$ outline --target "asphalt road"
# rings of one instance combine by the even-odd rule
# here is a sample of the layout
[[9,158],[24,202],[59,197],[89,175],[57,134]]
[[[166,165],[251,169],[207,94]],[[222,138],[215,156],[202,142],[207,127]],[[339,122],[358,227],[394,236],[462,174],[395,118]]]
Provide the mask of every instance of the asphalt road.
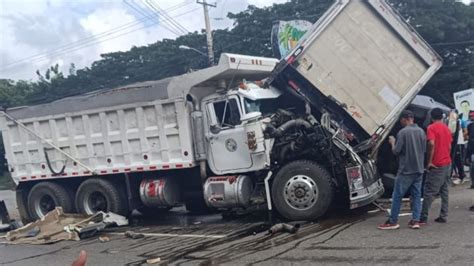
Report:
[[[319,222],[303,223],[299,231],[295,234],[282,233],[270,236],[265,233],[267,228],[262,222],[262,217],[251,215],[223,221],[221,215],[191,216],[179,209],[155,220],[131,219],[131,226],[124,228],[117,228],[106,233],[112,241],[101,244],[97,237],[75,242],[64,242],[41,246],[0,244],[0,265],[69,265],[82,249],[88,252],[88,265],[137,265],[144,264],[148,258],[161,258],[162,264],[193,265],[218,265],[222,264],[233,265],[252,264],[265,265],[337,264],[429,264],[472,265],[474,250],[474,212],[469,212],[468,207],[474,203],[474,191],[464,186],[451,188],[450,213],[448,225],[432,223],[439,209],[439,200],[434,203],[429,224],[420,230],[412,230],[407,227],[408,216],[401,217],[401,229],[392,231],[380,231],[375,228],[387,218],[385,212],[349,211],[335,212]],[[14,214],[13,192],[0,191],[0,199],[7,199],[10,211]],[[122,233],[127,230],[145,233],[145,238],[135,240],[126,238]]]

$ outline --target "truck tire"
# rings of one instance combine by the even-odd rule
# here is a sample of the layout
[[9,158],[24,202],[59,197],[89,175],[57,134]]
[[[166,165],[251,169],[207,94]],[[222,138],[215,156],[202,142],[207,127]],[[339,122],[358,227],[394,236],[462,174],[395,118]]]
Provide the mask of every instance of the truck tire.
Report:
[[280,215],[289,220],[313,220],[318,218],[325,214],[333,200],[334,194],[334,189],[331,175],[322,167],[315,162],[304,160],[292,162],[282,167],[274,178],[271,191],[272,195],[273,205]]
[[28,199],[29,191],[24,188],[17,188],[15,192],[16,196],[16,202],[21,221],[24,225],[29,224],[27,223],[33,222],[33,220],[30,215],[29,212],[28,207],[28,203],[27,205]]
[[125,196],[125,192],[123,192],[115,185],[111,182],[107,180],[96,178],[85,180],[80,186],[77,191],[75,201],[75,205],[78,212],[90,215],[100,211],[107,212],[112,212],[120,215],[127,216],[129,212],[128,204]]
[[49,212],[53,210],[57,207],[62,207],[64,213],[71,213],[74,211],[72,198],[65,188],[58,184],[51,182],[41,182],[32,187],[29,193],[27,202],[29,215],[32,220],[37,220],[45,216]]

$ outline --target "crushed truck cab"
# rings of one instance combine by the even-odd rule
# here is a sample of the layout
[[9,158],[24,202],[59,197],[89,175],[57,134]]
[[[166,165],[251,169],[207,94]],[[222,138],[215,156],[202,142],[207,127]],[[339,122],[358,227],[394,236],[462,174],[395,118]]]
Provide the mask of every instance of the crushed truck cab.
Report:
[[441,65],[440,57],[382,0],[341,0],[336,2],[308,32],[292,53],[284,60],[224,53],[216,66],[157,81],[150,81],[78,95],[42,105],[13,108],[5,111],[0,118],[0,125],[10,172],[17,185],[17,201],[23,220],[39,219],[57,206],[62,206],[65,212],[93,213],[101,211],[126,215],[135,209],[146,215],[165,211],[182,204],[191,211],[250,209],[261,205],[289,220],[311,220],[323,216],[335,202],[354,208],[369,204],[383,193],[383,186],[374,161],[380,143],[394,125],[400,113]]

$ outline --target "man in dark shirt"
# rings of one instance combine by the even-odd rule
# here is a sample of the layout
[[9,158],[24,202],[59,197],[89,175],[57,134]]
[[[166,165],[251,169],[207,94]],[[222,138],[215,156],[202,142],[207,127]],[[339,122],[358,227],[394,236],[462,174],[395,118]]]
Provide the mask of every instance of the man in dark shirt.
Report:
[[438,108],[434,108],[431,112],[431,116],[433,123],[428,127],[427,132],[428,146],[427,153],[428,163],[427,165],[428,173],[426,177],[424,187],[423,204],[420,222],[422,225],[427,223],[428,215],[429,210],[434,199],[435,195],[439,194],[441,198],[441,209],[439,217],[435,219],[435,222],[442,223],[447,223],[449,193],[448,189],[451,171],[451,166],[452,162],[451,157],[451,152],[452,134],[448,127],[442,122],[443,114],[442,110]]
[[[469,115],[469,120],[466,127],[465,138],[468,142],[466,158],[470,161],[470,169],[474,169],[474,156],[473,158],[474,152],[474,111],[471,111]],[[474,189],[474,170],[472,170],[471,172],[470,170],[471,184],[471,189]]]
[[402,199],[407,192],[410,191],[412,203],[412,219],[408,225],[415,230],[420,228],[419,222],[421,209],[421,197],[422,177],[425,170],[424,162],[426,147],[426,137],[424,131],[414,123],[414,114],[410,111],[403,111],[400,122],[404,128],[397,134],[397,139],[390,135],[389,141],[395,154],[399,156],[399,167],[394,187],[392,198],[392,203],[390,217],[385,223],[378,226],[379,230],[399,229],[398,218]]

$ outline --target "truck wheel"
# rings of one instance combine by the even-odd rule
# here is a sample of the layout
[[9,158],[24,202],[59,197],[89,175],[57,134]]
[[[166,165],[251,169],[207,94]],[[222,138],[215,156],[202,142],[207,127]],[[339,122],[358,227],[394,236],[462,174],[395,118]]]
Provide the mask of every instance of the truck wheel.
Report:
[[28,211],[32,220],[37,220],[45,216],[49,212],[60,206],[63,208],[64,213],[69,213],[73,212],[73,203],[70,195],[65,188],[58,184],[50,182],[41,182],[32,187],[29,193],[27,203],[28,207]]
[[330,174],[322,167],[313,161],[294,161],[282,167],[275,177],[271,188],[273,204],[276,210],[285,218],[291,220],[313,220],[323,216],[331,204],[334,196],[334,189]]
[[100,211],[107,212],[112,212],[120,215],[127,216],[129,211],[127,201],[124,193],[117,188],[114,184],[107,180],[94,178],[96,179],[89,179],[85,181],[80,185],[76,194],[75,205],[79,213],[89,214],[90,215]]

